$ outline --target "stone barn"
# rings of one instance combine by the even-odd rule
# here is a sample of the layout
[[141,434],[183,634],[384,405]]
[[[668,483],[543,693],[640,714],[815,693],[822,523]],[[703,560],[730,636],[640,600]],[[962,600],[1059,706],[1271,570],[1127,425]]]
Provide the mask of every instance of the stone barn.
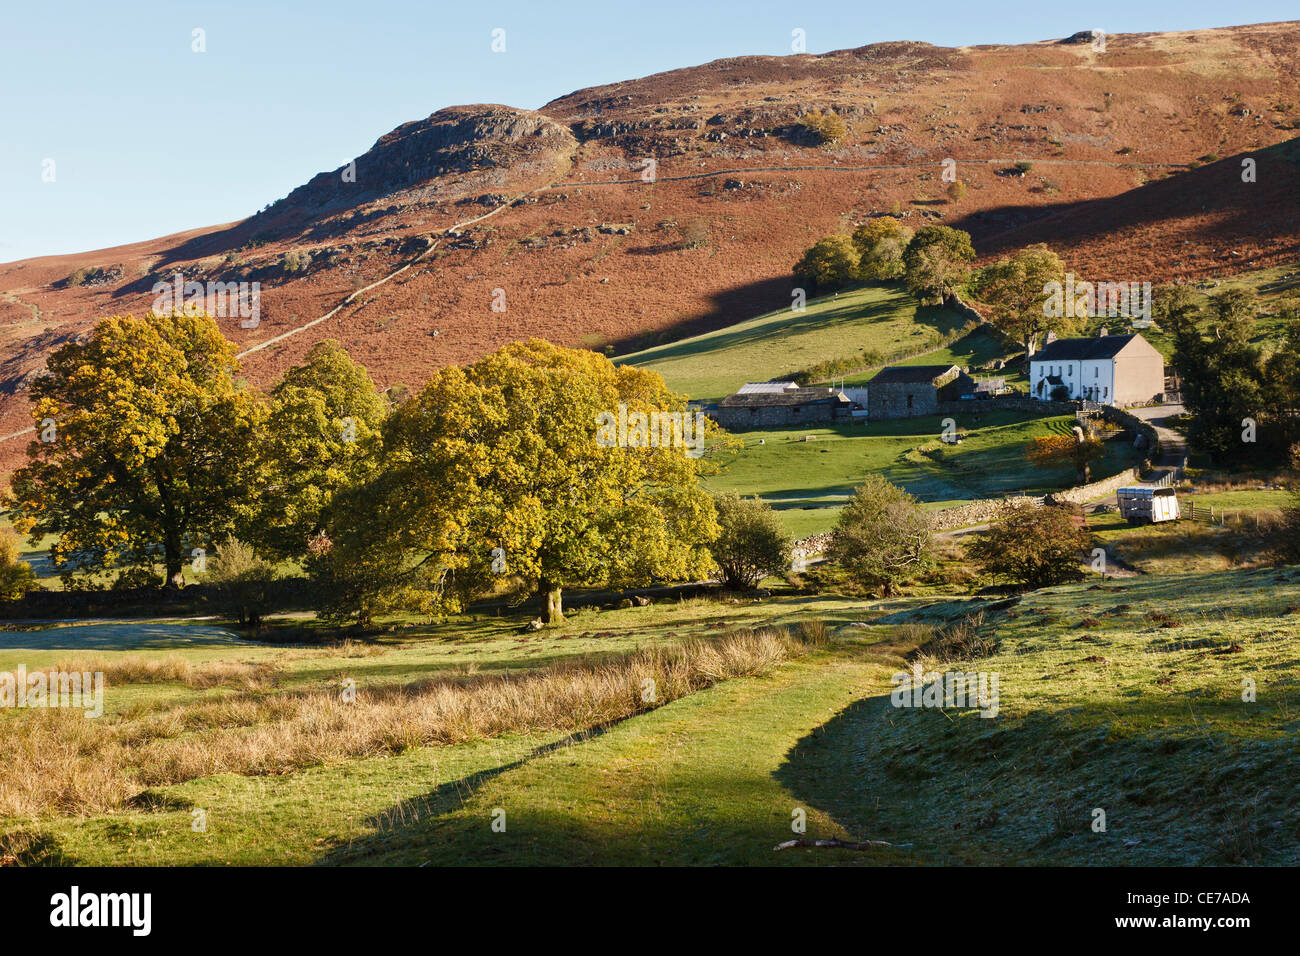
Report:
[[929,365],[885,367],[868,384],[867,408],[871,420],[906,418],[937,414],[941,402],[954,401],[974,395],[977,383],[957,366]]
[[759,391],[739,392],[722,400],[712,412],[712,416],[723,427],[729,430],[763,427],[797,426],[850,420],[853,404],[840,390],[826,387],[799,387],[773,391]]

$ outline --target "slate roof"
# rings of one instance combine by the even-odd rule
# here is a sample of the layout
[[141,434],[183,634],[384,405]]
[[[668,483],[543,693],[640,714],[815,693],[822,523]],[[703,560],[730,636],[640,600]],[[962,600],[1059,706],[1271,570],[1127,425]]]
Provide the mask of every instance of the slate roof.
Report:
[[847,398],[836,389],[824,387],[808,387],[780,392],[736,393],[719,402],[719,408],[750,407],[779,407],[828,402],[847,405],[851,404]]
[[1112,359],[1136,338],[1141,338],[1136,334],[1059,339],[1047,345],[1032,356],[1031,362],[1061,362]]
[[746,383],[737,390],[736,394],[778,393],[792,391],[798,388],[797,383],[790,381],[776,381],[772,382],[752,382]]
[[868,382],[868,386],[880,384],[933,384],[935,379],[948,375],[956,370],[956,366],[948,365],[918,365],[914,366],[893,366],[884,368]]

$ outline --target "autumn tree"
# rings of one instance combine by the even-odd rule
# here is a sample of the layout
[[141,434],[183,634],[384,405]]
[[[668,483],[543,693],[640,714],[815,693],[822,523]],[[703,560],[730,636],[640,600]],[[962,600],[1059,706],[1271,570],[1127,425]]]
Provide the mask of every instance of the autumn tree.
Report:
[[918,230],[908,243],[903,255],[904,277],[908,289],[924,300],[934,299],[945,303],[954,296],[970,274],[969,264],[975,257],[969,234],[963,231],[940,225],[929,225]]
[[876,216],[854,231],[851,238],[859,257],[858,277],[867,280],[895,280],[903,277],[904,272],[903,255],[914,232],[893,216]]
[[[681,400],[669,393],[657,373],[613,364],[597,353],[560,348],[537,339],[511,344],[467,367],[444,367],[419,394],[395,410],[383,427],[385,469],[366,485],[348,490],[330,509],[323,548],[308,564],[333,593],[363,603],[365,615],[397,605],[432,614],[461,608],[470,594],[510,575],[524,581],[539,595],[547,623],[563,621],[563,589],[575,586],[632,586],[656,580],[699,580],[712,570],[708,546],[718,530],[713,503],[699,483],[703,434]],[[677,415],[678,431],[661,419],[652,433],[649,414]]]
[[22,560],[19,535],[7,529],[2,529],[0,533],[0,601],[17,601],[37,586],[36,575],[29,562]]
[[1079,483],[1087,483],[1090,479],[1090,464],[1104,454],[1104,444],[1095,437],[1081,434],[1039,436],[1032,440],[1026,450],[1026,459],[1035,467],[1043,469],[1053,469],[1067,465],[1073,468]]
[[748,500],[734,494],[715,498],[720,531],[710,550],[721,572],[723,586],[730,588],[752,588],[765,577],[783,571],[789,563],[792,543],[775,510],[756,496]]
[[1043,244],[1030,246],[981,270],[974,284],[974,294],[990,307],[990,320],[997,328],[1024,344],[1027,356],[1032,356],[1036,350],[1039,336],[1051,332],[1061,333],[1071,330],[1072,320],[1064,315],[1049,315],[1050,310],[1045,306],[1052,283],[1063,283],[1065,278],[1064,268],[1060,258]]
[[106,318],[98,323],[86,341],[68,343],[49,356],[47,371],[29,389],[38,438],[28,446],[29,463],[17,471],[12,482],[15,513],[32,521],[33,535],[57,534],[50,553],[56,568],[98,570],[124,563],[151,566],[161,558],[167,581],[179,587],[183,582],[182,569],[193,547],[202,547],[228,528],[250,493],[254,439],[264,414],[257,397],[237,386],[235,353],[212,319],[200,314]]
[[987,574],[1027,588],[1041,588],[1083,577],[1082,561],[1092,542],[1091,536],[1066,509],[1058,507],[1040,507],[1025,502],[1006,506],[1002,515],[987,529],[975,533],[974,540],[968,547],[968,554]]
[[850,236],[836,234],[822,238],[809,248],[793,269],[795,276],[815,291],[835,289],[846,285],[856,277],[859,264],[859,252]]
[[339,343],[330,339],[313,346],[304,365],[289,369],[271,391],[269,415],[260,445],[263,481],[242,533],[265,554],[281,558],[305,557],[310,539],[324,530],[324,510],[342,487],[366,482],[376,470],[381,426],[389,411],[388,401],[379,394],[365,369],[353,361]]
[[877,474],[868,474],[840,515],[834,530],[829,551],[830,558],[861,584],[880,589],[886,597],[899,583],[928,569],[933,563],[932,523],[915,498]]

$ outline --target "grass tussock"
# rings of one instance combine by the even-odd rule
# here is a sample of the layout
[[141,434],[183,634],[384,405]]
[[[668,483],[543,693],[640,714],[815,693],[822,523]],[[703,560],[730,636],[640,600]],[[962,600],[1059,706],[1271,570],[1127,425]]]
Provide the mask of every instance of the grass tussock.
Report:
[[[397,753],[412,747],[453,744],[505,734],[570,733],[597,728],[657,707],[730,678],[760,675],[829,641],[827,627],[816,621],[796,627],[732,631],[723,637],[639,650],[604,659],[561,663],[518,674],[451,674],[407,685],[358,686],[351,700],[342,686],[303,692],[268,692],[257,689],[129,718],[88,720],[79,714],[49,710],[24,713],[5,728],[11,744],[0,756],[0,816],[102,812],[118,808],[145,789],[223,773],[250,775],[281,774],[333,760]],[[184,669],[169,663],[170,673],[185,674]]]
[[265,662],[245,662],[219,661],[196,665],[180,657],[151,658],[143,656],[127,656],[108,658],[78,658],[59,662],[54,671],[102,673],[106,686],[179,682],[192,689],[206,689],[219,686],[250,690],[261,690],[273,684],[278,674],[276,665]]

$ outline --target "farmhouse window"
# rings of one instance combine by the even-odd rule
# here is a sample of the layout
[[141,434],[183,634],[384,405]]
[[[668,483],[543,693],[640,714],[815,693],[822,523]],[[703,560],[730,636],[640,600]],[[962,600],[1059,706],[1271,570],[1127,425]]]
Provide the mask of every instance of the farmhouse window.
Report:
[[906,407],[909,409],[913,408],[913,395],[909,393],[906,396]]

